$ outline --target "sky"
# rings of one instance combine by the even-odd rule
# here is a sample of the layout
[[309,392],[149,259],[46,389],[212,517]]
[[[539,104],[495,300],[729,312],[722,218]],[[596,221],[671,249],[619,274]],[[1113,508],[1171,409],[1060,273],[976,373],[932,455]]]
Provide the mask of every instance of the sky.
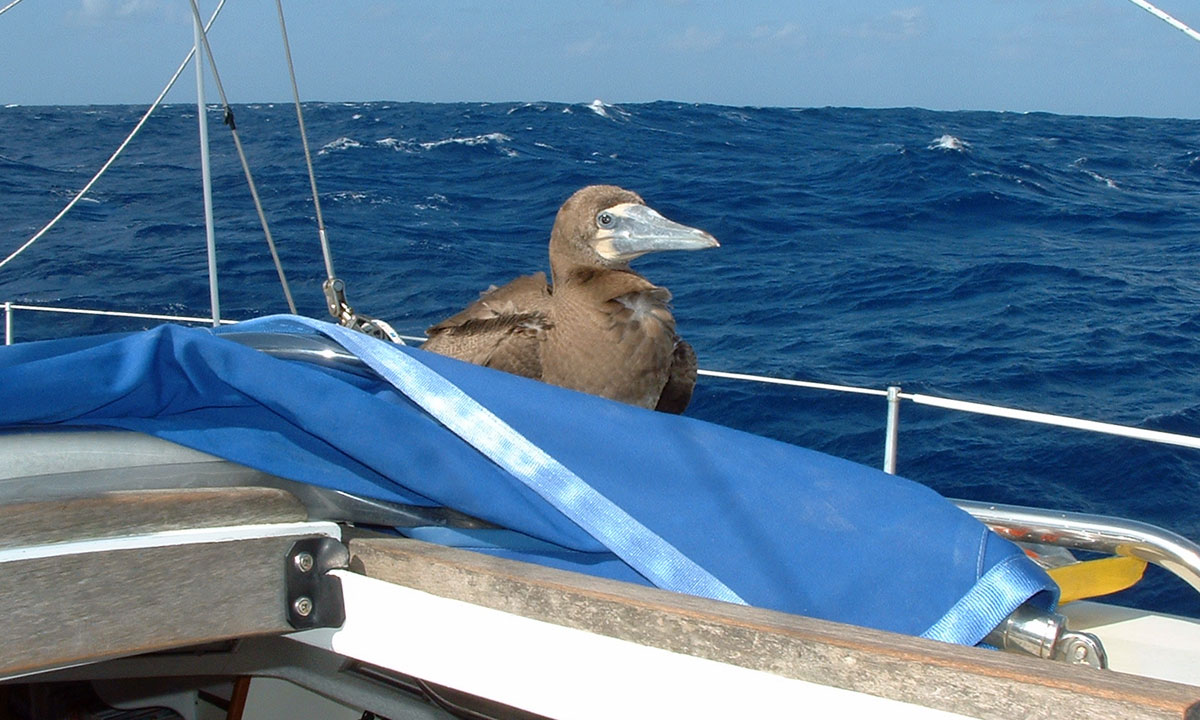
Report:
[[[730,105],[801,107],[921,107],[938,110],[1040,111],[1066,114],[1200,118],[1200,44],[1125,0],[942,0],[937,2],[729,0],[283,0],[302,99],[330,101],[534,101],[631,103],[663,100]],[[0,104],[147,104],[155,98],[192,43],[191,9],[186,0],[26,0],[0,17]],[[230,102],[273,102],[291,99],[274,0],[229,0],[209,38]],[[1193,27],[1200,26],[1200,4],[1192,0],[1162,0],[1158,5]],[[193,102],[195,79],[190,70],[168,101]],[[198,0],[206,18],[217,0]]]

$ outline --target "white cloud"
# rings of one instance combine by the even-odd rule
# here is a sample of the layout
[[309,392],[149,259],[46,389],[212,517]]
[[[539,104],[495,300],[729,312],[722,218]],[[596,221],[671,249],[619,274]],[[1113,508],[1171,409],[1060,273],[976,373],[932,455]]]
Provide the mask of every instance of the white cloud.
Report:
[[910,38],[922,35],[925,29],[925,11],[924,7],[917,6],[893,11],[887,14],[873,19],[860,25],[852,34],[867,39],[887,39],[892,40]]
[[570,56],[590,56],[605,53],[608,49],[608,43],[604,33],[596,33],[590,37],[569,43],[566,47],[566,53]]
[[724,33],[720,31],[708,31],[695,26],[689,26],[686,30],[668,39],[667,46],[673,50],[687,52],[703,52],[719,46],[724,41]]
[[802,42],[807,39],[802,27],[796,23],[787,23],[780,25],[762,24],[754,27],[751,31],[750,36],[752,40],[765,41],[798,41]]
[[909,37],[921,34],[924,28],[924,7],[913,7],[891,12],[888,17],[889,23],[898,31],[901,36]]
[[166,4],[161,0],[81,0],[79,9],[70,15],[76,20],[91,23],[142,16],[159,14],[167,10]]

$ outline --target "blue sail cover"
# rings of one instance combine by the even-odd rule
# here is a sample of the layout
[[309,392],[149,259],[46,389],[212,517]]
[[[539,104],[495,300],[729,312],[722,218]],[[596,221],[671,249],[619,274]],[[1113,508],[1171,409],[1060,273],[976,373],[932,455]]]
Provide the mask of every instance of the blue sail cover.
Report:
[[[845,460],[697,420],[647,411],[408,348],[379,344],[381,354],[402,353],[447,379],[646,528],[753,606],[974,645],[1007,614],[1025,601],[1052,608],[1058,588],[1021,550],[921,485]],[[451,508],[491,522],[504,530],[405,529],[413,537],[612,578],[649,584],[628,562],[508,471],[450,431],[386,382],[334,369],[269,356],[207,330],[167,325],[141,333],[28,343],[0,348],[0,427],[101,426],[147,433],[289,479],[385,501]]]

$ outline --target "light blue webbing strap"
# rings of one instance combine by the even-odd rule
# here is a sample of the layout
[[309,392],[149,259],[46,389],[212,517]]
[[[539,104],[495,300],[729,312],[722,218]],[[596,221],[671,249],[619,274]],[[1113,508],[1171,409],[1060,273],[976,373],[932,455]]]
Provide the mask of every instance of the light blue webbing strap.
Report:
[[640,523],[443,376],[387,343],[333,324],[298,316],[276,315],[239,324],[239,329],[259,331],[309,329],[331,337],[447,428],[513,475],[658,587],[733,603],[746,604],[737,594],[658,535]]
[[920,635],[924,638],[965,645],[977,645],[1012,612],[1020,605],[1037,593],[1047,589],[1042,581],[1021,569],[1018,563],[1024,556],[1013,556],[992,567],[981,576],[970,590],[940,619]]

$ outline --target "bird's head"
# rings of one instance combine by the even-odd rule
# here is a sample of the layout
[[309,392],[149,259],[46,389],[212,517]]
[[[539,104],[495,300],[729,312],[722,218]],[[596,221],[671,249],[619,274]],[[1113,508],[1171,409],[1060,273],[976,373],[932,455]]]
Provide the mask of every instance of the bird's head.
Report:
[[627,268],[630,261],[647,253],[668,250],[696,250],[719,246],[717,240],[707,232],[671,221],[649,207],[638,194],[616,186],[592,185],[575,192],[559,209],[552,232],[550,245],[551,267],[556,277],[563,271],[579,266],[618,269]]

